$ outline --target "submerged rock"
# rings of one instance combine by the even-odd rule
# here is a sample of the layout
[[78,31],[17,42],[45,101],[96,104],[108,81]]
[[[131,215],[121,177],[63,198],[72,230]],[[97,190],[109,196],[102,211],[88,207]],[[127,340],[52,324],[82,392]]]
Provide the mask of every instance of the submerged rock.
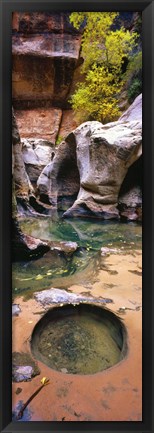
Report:
[[121,252],[121,250],[116,248],[114,248],[102,247],[101,250],[101,256],[103,256],[111,254],[117,254]]
[[73,254],[73,253],[79,249],[79,247],[77,243],[76,242],[68,241],[67,242],[63,241],[59,242],[53,241],[48,243],[50,246],[52,251],[56,251],[63,252],[69,255]]

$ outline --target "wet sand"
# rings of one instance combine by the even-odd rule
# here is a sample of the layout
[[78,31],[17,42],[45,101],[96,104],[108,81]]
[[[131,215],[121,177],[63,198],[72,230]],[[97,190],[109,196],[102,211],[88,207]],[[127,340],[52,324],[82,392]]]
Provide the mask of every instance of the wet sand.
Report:
[[[50,383],[42,389],[38,395],[31,401],[26,410],[29,414],[29,420],[34,421],[142,421],[142,278],[141,274],[142,270],[142,257],[141,250],[133,250],[133,252],[123,254],[122,252],[108,255],[103,258],[104,265],[98,273],[97,280],[94,284],[84,287],[81,283],[68,287],[69,292],[80,294],[86,294],[94,297],[94,304],[97,297],[111,298],[114,302],[107,305],[108,310],[115,312],[122,319],[127,331],[127,337],[128,349],[126,357],[116,365],[104,371],[90,375],[76,375],[59,372],[51,369],[39,361],[38,363],[41,373],[28,382],[13,383],[12,390],[13,411],[20,401],[25,402],[35,391],[40,386],[42,377],[46,377],[50,379]],[[25,301],[21,296],[15,299],[15,303],[19,304],[21,308],[21,313],[13,318],[13,352],[25,352],[30,353],[30,340],[32,331],[35,325],[42,316],[40,313],[47,310],[33,298]],[[23,390],[17,395],[16,391],[19,387]]]

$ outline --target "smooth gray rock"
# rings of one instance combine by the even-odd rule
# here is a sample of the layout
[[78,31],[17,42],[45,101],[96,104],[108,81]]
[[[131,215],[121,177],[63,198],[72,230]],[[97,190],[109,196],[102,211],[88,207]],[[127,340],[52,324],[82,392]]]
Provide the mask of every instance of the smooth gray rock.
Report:
[[55,155],[53,161],[48,164],[42,171],[38,179],[37,184],[38,192],[41,201],[43,195],[47,195],[46,196],[53,207],[57,207],[57,203],[60,196],[61,197],[68,196],[66,197],[76,196],[79,190],[80,184],[79,174],[77,165],[76,150],[76,146],[75,142],[71,143],[65,142],[67,141],[62,141],[58,147]]
[[19,305],[20,304],[13,304],[12,307],[12,316],[18,316],[21,311],[21,309]]
[[21,141],[22,145],[22,149],[23,159],[25,164],[40,165],[40,166],[44,165],[44,166],[48,164],[51,160],[51,155],[53,151],[54,148],[49,141],[41,139],[22,139]]
[[52,289],[44,290],[39,292],[35,292],[34,294],[34,298],[43,305],[57,304],[62,303],[66,303],[75,304],[81,302],[104,303],[102,304],[114,302],[110,299],[106,298],[96,298],[79,295],[72,293],[68,293],[67,291],[59,289],[54,288],[50,288]]
[[54,151],[54,147],[51,142],[48,141],[43,139],[24,139],[24,137],[21,141],[22,146],[22,150],[23,160],[25,164],[26,170],[30,180],[33,184],[36,183],[39,176],[45,166],[49,163],[50,163],[53,158],[55,152]]
[[122,121],[129,121],[129,122],[134,120],[134,119],[138,121],[142,122],[142,94],[136,97],[136,98],[129,108],[125,111],[121,117],[120,116],[119,122]]
[[31,380],[32,377],[34,372],[33,368],[30,366],[14,366],[13,369],[12,374],[12,378],[13,382],[18,382],[27,381]]
[[94,216],[107,219],[112,218],[118,218],[119,214],[117,207],[120,188],[129,168],[139,157],[141,153],[141,145],[142,141],[141,132],[141,125],[139,121],[133,121],[128,124],[115,122],[105,125],[95,122],[87,122],[78,127],[73,133],[76,141],[77,160],[80,176],[80,189],[76,200],[72,207],[64,213],[64,217],[78,216],[80,213],[84,216]]

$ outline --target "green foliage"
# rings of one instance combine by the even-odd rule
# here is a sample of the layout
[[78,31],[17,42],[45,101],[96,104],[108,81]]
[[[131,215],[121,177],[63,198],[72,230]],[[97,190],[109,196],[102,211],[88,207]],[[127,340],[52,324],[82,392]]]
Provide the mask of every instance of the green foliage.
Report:
[[127,84],[130,84],[130,81],[133,79],[131,78],[137,77],[140,72],[141,75],[142,71],[142,52],[140,51],[136,53],[130,58],[130,59],[125,76],[125,82],[126,80]]
[[[114,74],[107,72],[104,66],[98,66],[97,67],[95,63],[88,72],[85,79],[85,83],[80,84],[77,90],[72,98],[72,104],[75,111],[77,120],[81,121],[92,120],[97,120],[106,123],[111,120],[114,120],[119,114],[119,110],[117,100],[117,96],[120,90],[120,85],[118,89],[118,84],[114,84]],[[116,93],[116,97],[112,96]]]
[[56,140],[55,146],[56,145],[57,146],[63,141],[63,137],[59,135],[57,139]]
[[143,52],[139,51],[131,58],[125,75],[125,80],[127,91],[128,99],[129,103],[132,103],[137,96],[142,92],[142,53]]
[[128,90],[128,99],[129,103],[132,103],[137,96],[142,92],[142,83],[140,79],[136,78],[132,81],[132,83]]
[[70,15],[70,20],[74,27],[79,29],[82,23],[84,23],[84,27],[82,39],[82,54],[84,58],[84,62],[82,66],[82,71],[85,75],[85,79],[84,83],[78,84],[77,88],[71,99],[72,106],[75,111],[78,121],[95,120],[99,120],[105,123],[117,119],[120,114],[118,104],[118,96],[123,86],[122,73],[122,66],[126,58],[129,58],[132,51],[136,45],[137,33],[131,33],[122,27],[114,32],[111,27],[118,13],[110,12],[75,12]]

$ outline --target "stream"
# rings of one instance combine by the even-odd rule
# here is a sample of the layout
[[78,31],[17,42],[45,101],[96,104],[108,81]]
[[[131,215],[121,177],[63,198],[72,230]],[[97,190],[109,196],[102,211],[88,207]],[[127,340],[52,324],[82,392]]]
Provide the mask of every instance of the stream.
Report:
[[103,264],[104,260],[101,255],[101,248],[106,247],[110,249],[119,249],[124,253],[134,249],[142,249],[142,228],[140,224],[134,222],[124,223],[83,219],[64,220],[59,217],[54,220],[48,217],[26,218],[20,217],[19,221],[20,226],[24,233],[45,240],[56,242],[69,241],[77,243],[79,248],[72,254],[67,254],[57,252],[47,253],[41,258],[26,262],[17,262],[12,264],[12,276],[13,298],[21,294],[26,299],[31,298],[34,292],[53,287],[66,289],[74,284],[81,284],[90,289],[91,285],[97,278],[98,271],[103,268]]

